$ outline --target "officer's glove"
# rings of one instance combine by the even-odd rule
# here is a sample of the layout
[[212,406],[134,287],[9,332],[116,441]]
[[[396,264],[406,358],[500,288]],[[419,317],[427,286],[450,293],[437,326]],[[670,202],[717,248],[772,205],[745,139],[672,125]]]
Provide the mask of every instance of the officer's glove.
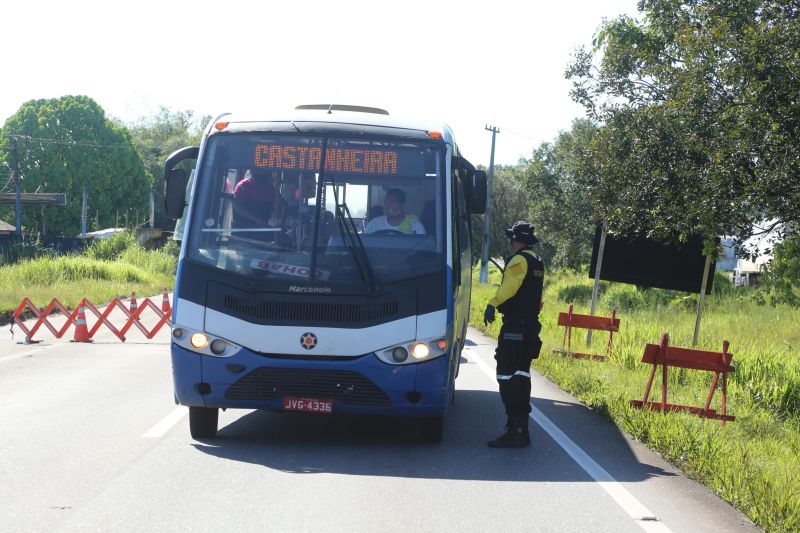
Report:
[[495,318],[495,307],[491,305],[487,305],[487,306],[484,313],[484,324],[487,325],[490,323],[494,322]]

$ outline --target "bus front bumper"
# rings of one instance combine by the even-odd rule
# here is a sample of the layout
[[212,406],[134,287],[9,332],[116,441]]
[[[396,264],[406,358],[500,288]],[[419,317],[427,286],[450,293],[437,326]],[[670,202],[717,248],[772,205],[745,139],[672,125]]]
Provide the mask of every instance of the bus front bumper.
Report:
[[444,416],[451,402],[452,382],[450,359],[453,354],[447,354],[426,362],[402,365],[387,365],[372,354],[341,360],[332,359],[318,360],[267,357],[242,349],[232,357],[220,358],[194,353],[174,344],[171,348],[176,401],[183,405],[205,407],[284,410],[284,397],[333,400],[333,412],[425,417]]

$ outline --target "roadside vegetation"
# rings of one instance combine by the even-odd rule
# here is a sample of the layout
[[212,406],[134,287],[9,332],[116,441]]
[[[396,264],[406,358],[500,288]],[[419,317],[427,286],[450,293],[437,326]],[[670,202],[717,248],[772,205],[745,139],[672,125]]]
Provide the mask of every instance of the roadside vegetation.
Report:
[[81,254],[58,256],[33,244],[27,244],[24,251],[13,250],[3,258],[0,268],[0,323],[9,323],[11,314],[26,295],[41,309],[55,297],[69,308],[74,308],[84,297],[96,304],[106,303],[116,297],[129,297],[132,291],[142,296],[158,294],[166,287],[171,289],[174,283],[176,267],[177,245],[172,240],[160,250],[146,250],[138,245],[134,236],[128,232],[115,234],[112,238],[95,242]]
[[[702,318],[698,348],[720,352],[723,340],[729,340],[736,372],[728,378],[728,411],[737,417],[723,429],[720,422],[680,413],[665,414],[632,408],[628,401],[642,398],[651,366],[640,363],[645,343],[657,343],[664,332],[670,332],[670,345],[690,347],[693,335],[697,295],[656,289],[641,290],[629,285],[602,283],[597,315],[609,316],[613,308],[621,320],[620,332],[614,336],[613,356],[605,363],[578,360],[552,353],[561,346],[564,329],[556,326],[557,315],[573,302],[575,313],[589,314],[592,282],[584,273],[562,271],[546,275],[543,310],[541,315],[543,350],[533,367],[589,407],[612,419],[619,427],[716,492],[767,531],[800,531],[800,356],[800,310],[784,305],[770,306],[761,304],[762,296],[752,288],[736,288],[720,273],[715,280],[714,294],[707,298]],[[669,402],[702,406],[710,386],[712,373],[670,368]],[[472,325],[496,338],[500,325],[499,320],[485,328],[482,322],[483,310],[501,278],[499,272],[490,268],[489,285],[479,285],[476,271],[472,304]],[[603,332],[593,332],[592,353],[603,353],[608,336]],[[585,351],[586,330],[573,330],[573,349]],[[650,397],[657,400],[660,393],[659,371]],[[719,406],[719,392],[711,406]]]
[[[522,218],[532,223],[541,242],[537,249],[547,267],[543,315],[543,354],[533,365],[543,374],[702,482],[769,531],[800,531],[800,200],[800,100],[797,95],[800,49],[800,8],[796,2],[647,0],[638,3],[639,17],[621,16],[601,23],[589,46],[576,50],[566,69],[573,101],[584,106],[587,114],[515,165],[494,166],[488,255],[497,258],[508,252],[504,230]],[[719,256],[718,236],[732,237],[739,258],[766,253],[772,257],[762,272],[762,289],[736,288],[719,275],[703,315],[699,347],[716,351],[728,339],[736,368],[729,385],[730,412],[738,418],[723,430],[720,423],[679,413],[659,414],[630,408],[629,401],[642,396],[649,369],[640,362],[644,345],[669,332],[673,346],[691,345],[697,295],[603,282],[598,315],[616,309],[623,323],[610,360],[601,364],[553,355],[564,333],[556,325],[557,314],[573,302],[577,313],[588,313],[592,282],[583,273],[591,258],[593,235],[600,220],[618,236],[646,236],[670,245],[701,237],[707,254]],[[69,203],[61,210],[23,210],[22,225],[25,232],[76,234],[80,225],[81,194],[85,183],[93,205],[87,221],[91,229],[125,226],[147,211],[149,192],[159,176],[164,159],[172,150],[197,143],[202,122],[189,113],[165,110],[128,125],[107,117],[104,110],[87,95],[28,101],[0,128],[0,164],[20,170],[27,191],[66,192]],[[117,296],[157,293],[174,280],[176,246],[153,252],[140,249],[129,234],[98,242],[81,255],[61,256],[24,241],[0,256],[0,325],[26,295],[41,307],[55,297],[72,307],[83,297],[103,303]],[[671,402],[699,405],[705,401],[711,374],[681,370],[670,373]],[[493,270],[489,286],[475,285],[472,303],[473,324],[496,338],[499,322],[485,328],[480,319],[500,274]],[[155,225],[169,230],[159,186],[155,188]],[[474,251],[482,250],[483,218],[475,214],[472,223]],[[0,219],[13,220],[13,206],[0,206]],[[606,335],[595,333],[594,351],[603,347]],[[580,330],[573,339],[579,351],[585,335]]]

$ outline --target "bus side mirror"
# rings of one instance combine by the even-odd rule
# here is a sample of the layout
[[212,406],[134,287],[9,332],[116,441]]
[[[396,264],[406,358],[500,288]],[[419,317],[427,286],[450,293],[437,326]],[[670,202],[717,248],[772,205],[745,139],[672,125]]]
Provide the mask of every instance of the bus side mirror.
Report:
[[481,170],[475,170],[472,175],[471,178],[470,212],[474,214],[484,214],[487,206],[487,176],[485,171]]
[[190,146],[179,149],[169,155],[164,165],[165,193],[165,211],[167,217],[173,220],[177,220],[181,218],[186,204],[186,188],[188,180],[188,175],[186,170],[175,168],[182,162],[189,159],[197,159],[199,154],[199,147]]
[[167,217],[174,220],[181,218],[186,204],[185,199],[188,174],[186,170],[180,168],[170,170],[167,176],[165,186],[165,209]]

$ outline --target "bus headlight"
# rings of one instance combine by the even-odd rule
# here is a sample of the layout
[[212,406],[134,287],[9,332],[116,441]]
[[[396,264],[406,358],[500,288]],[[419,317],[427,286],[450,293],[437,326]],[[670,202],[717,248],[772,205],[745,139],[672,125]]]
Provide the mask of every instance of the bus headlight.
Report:
[[208,338],[205,334],[201,333],[194,333],[191,337],[190,341],[193,347],[197,349],[202,349],[206,347],[209,343]]
[[174,344],[196,353],[216,357],[230,357],[237,353],[242,347],[227,340],[219,338],[201,331],[198,331],[182,326],[175,325],[172,331],[172,340]]
[[430,360],[439,357],[448,353],[449,344],[448,341],[440,337],[434,337],[433,339],[415,340],[411,342],[400,345],[394,346],[374,352],[376,356],[385,363],[393,365],[413,364]]
[[430,355],[430,350],[427,344],[423,342],[419,342],[411,345],[411,352],[414,357],[418,359],[424,359]]

